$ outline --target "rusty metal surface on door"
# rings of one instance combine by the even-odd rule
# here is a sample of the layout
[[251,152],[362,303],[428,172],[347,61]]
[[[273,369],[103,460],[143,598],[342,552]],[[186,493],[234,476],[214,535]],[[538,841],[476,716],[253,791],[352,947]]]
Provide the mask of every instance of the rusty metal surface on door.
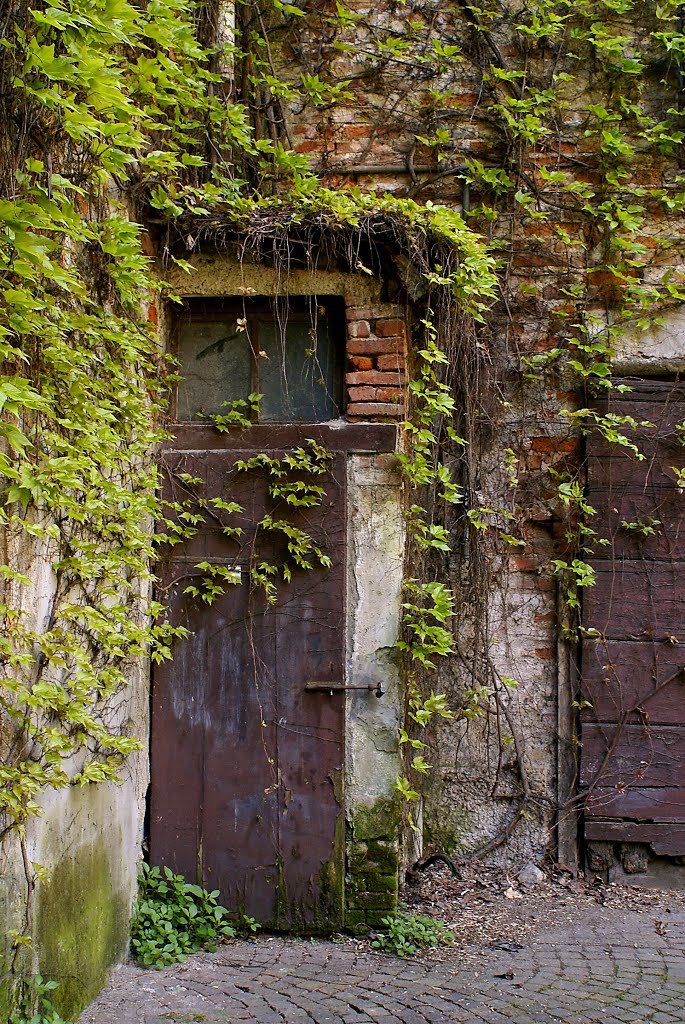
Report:
[[[192,438],[168,447],[163,459],[165,497],[181,505],[191,491],[241,505],[229,520],[242,534],[227,535],[225,516],[205,513],[205,523],[195,536],[170,549],[159,568],[159,594],[167,603],[171,622],[187,626],[191,635],[175,644],[173,660],[155,668],[153,686],[150,860],[219,890],[224,905],[248,914],[267,927],[311,931],[333,931],[343,924],[344,826],[343,822],[344,694],[306,691],[307,680],[338,682],[344,678],[345,550],[345,452],[334,453],[322,483],[326,492],[319,506],[287,511],[288,522],[307,532],[331,560],[330,568],[294,569],[291,583],[279,579],[274,604],[268,604],[264,589],[250,582],[250,570],[263,563],[281,566],[288,558],[285,535],[258,527],[266,512],[286,515],[269,496],[267,474],[260,470],[238,471],[235,462],[255,455],[236,435],[237,449],[223,434],[215,448],[196,448]],[[223,594],[210,605],[184,591],[203,574],[202,563],[228,568]],[[272,430],[268,455],[278,458],[284,453],[273,445],[284,431]],[[326,428],[316,425],[316,436],[326,444]]]

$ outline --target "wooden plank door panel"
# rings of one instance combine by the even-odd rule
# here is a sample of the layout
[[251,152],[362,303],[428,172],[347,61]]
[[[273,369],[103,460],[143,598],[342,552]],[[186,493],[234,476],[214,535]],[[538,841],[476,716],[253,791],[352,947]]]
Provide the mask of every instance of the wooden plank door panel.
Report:
[[206,669],[210,684],[203,765],[204,797],[202,808],[202,880],[210,889],[219,888],[226,906],[245,912],[262,922],[276,925],[278,880],[278,769],[276,747],[277,696],[274,683],[273,640],[263,613],[264,601],[251,602],[248,584],[233,589],[213,607],[205,610],[208,626]]
[[[586,630],[598,631],[599,636],[583,642],[582,673],[583,698],[591,705],[583,710],[580,784],[586,791],[586,839],[650,843],[655,853],[685,855],[685,530],[685,498],[677,490],[675,469],[685,466],[684,433],[676,428],[685,420],[685,387],[671,382],[630,382],[633,393],[596,405],[599,411],[651,422],[655,426],[618,426],[645,456],[640,460],[628,449],[610,445],[593,433],[588,440],[588,501],[597,511],[598,535],[611,543],[596,547],[592,560],[598,583],[584,592],[583,623]],[[640,531],[640,524],[653,527],[654,533]]]
[[671,637],[685,642],[685,587],[683,583],[684,563],[661,561],[618,560],[612,564],[596,560],[596,585],[588,588],[584,597],[584,615],[587,626],[597,629],[607,638],[616,641],[674,642]]
[[595,546],[593,559],[598,562],[622,559],[648,561],[661,560],[685,562],[685,525],[682,518],[683,498],[671,482],[669,486],[658,486],[648,482],[641,485],[619,485],[612,481],[605,487],[598,487],[592,490],[592,507],[596,510],[597,537],[610,543]]
[[643,788],[656,787],[661,788],[672,787],[679,788],[683,783],[683,766],[685,762],[685,729],[681,726],[656,726],[651,724],[614,726],[606,724],[587,724],[583,731],[583,770],[581,776],[581,785],[589,786],[604,764],[601,779],[603,787],[625,788],[636,785]]
[[685,714],[685,647],[667,642],[586,641],[584,645],[583,680],[586,695],[593,707],[584,711],[584,721],[639,723],[644,721],[659,725],[682,725]]

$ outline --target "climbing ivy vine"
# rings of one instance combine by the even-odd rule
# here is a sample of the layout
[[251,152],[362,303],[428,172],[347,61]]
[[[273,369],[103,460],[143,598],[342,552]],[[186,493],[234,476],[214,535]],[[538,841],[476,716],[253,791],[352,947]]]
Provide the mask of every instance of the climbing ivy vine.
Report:
[[[280,93],[260,53],[267,44],[267,35],[251,34],[256,50],[226,42],[218,52],[213,12],[183,0],[153,0],[143,5],[120,0],[57,0],[7,5],[1,26],[3,115],[0,154],[4,198],[0,206],[0,338],[4,371],[0,384],[4,536],[2,674],[0,701],[8,726],[0,778],[0,809],[5,831],[22,830],[47,789],[117,778],[125,756],[139,745],[133,725],[116,710],[136,658],[146,654],[156,661],[170,657],[172,640],[183,633],[165,623],[161,604],[150,598],[153,518],[164,517],[150,457],[159,438],[167,371],[150,309],[164,288],[145,250],[140,218],[169,223],[218,217],[240,232],[265,210],[295,225],[313,219],[335,231],[358,230],[361,222],[388,216],[407,232],[434,233],[464,254],[452,277],[464,300],[476,309],[494,284],[489,257],[456,213],[354,192],[323,189],[303,159],[254,124],[254,90]],[[284,532],[295,564],[326,563],[326,556],[282,521],[263,522],[262,528]],[[246,69],[244,98],[226,100],[219,63],[237,61]],[[312,103],[330,103],[338,94],[310,75],[300,85]],[[290,488],[286,501],[303,500],[270,461],[272,489]],[[277,3],[262,13],[267,20],[303,12]],[[208,565],[201,597],[225,584]],[[273,588],[270,566],[262,585]]]
[[[134,658],[167,659],[175,635],[150,597],[151,521],[161,513],[150,455],[161,436],[167,369],[155,328],[156,299],[168,295],[146,250],[144,223],[155,233],[164,259],[178,262],[201,239],[248,238],[287,263],[289,244],[331,238],[353,270],[366,270],[361,253],[392,245],[417,272],[416,301],[422,312],[402,467],[409,490],[410,565],[405,591],[403,649],[414,668],[405,743],[414,749],[413,770],[427,771],[417,733],[431,713],[448,714],[441,698],[421,696],[421,675],[439,658],[463,658],[455,628],[459,585],[483,596],[492,553],[523,547],[526,506],[514,444],[502,470],[513,498],[505,508],[478,498],[489,432],[507,416],[506,388],[526,387],[540,415],[560,416],[558,393],[568,394],[567,430],[599,429],[621,445],[625,423],[588,413],[588,395],[609,387],[612,346],[620,331],[653,325],[654,311],[684,300],[678,236],[669,223],[685,206],[679,161],[684,132],[680,105],[685,41],[679,0],[644,4],[626,0],[536,0],[530,3],[390,3],[377,13],[358,4],[238,2],[228,27],[214,6],[179,0],[41,0],[32,5],[16,0],[0,14],[2,121],[0,141],[0,346],[2,350],[0,474],[4,488],[1,706],[6,720],[0,801],[5,830],[22,829],[46,789],[116,778],[124,758],[138,743],[130,723],[118,717],[116,696],[127,686]],[[334,153],[335,111],[351,111],[371,85],[383,99],[369,117],[369,148],[382,130],[400,139],[410,183],[405,190],[325,186]],[[588,516],[573,459],[555,459],[555,497],[569,520],[569,553],[553,567],[569,582],[570,604],[590,579]],[[491,711],[507,715],[503,695],[517,682],[496,673],[485,628],[471,655],[477,677],[463,698],[463,720]],[[312,168],[293,134],[294,115],[319,127],[327,159]],[[532,317],[557,327],[518,339],[512,303]],[[325,555],[292,536],[293,556],[324,563]],[[455,574],[455,544],[468,553],[468,582]],[[517,821],[532,795],[522,773]]]

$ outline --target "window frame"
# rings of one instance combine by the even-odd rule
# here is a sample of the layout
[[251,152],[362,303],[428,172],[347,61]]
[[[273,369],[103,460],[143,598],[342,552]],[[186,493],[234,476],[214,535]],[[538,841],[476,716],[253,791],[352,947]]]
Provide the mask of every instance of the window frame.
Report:
[[[345,303],[339,295],[302,295],[302,296],[196,297],[185,297],[181,308],[173,312],[173,325],[170,337],[170,350],[176,361],[181,380],[176,382],[170,395],[169,410],[171,422],[181,424],[210,425],[211,416],[180,420],[178,416],[179,386],[182,382],[180,355],[180,338],[182,325],[192,322],[215,322],[222,319],[247,319],[246,340],[250,348],[250,393],[259,392],[259,339],[260,321],[270,318],[276,324],[282,321],[284,329],[291,322],[307,324],[311,327],[317,323],[312,308],[322,307],[326,310],[334,357],[332,377],[333,403],[337,411],[337,419],[345,418],[347,395],[345,386],[346,336]],[[265,426],[280,423],[304,425],[331,422],[333,420],[261,420],[253,410],[250,416],[252,423]]]

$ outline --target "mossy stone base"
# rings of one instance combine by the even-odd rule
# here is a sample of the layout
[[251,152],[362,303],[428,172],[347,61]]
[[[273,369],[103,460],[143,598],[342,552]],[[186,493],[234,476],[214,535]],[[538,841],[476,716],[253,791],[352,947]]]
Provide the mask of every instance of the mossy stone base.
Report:
[[102,842],[81,847],[63,857],[52,871],[49,882],[41,884],[38,896],[38,910],[35,946],[38,954],[40,972],[43,978],[56,980],[60,985],[50,997],[62,1016],[72,1020],[91,1001],[104,985],[109,969],[124,956],[128,945],[130,908],[128,901],[118,888],[119,870],[111,862],[106,843]]
[[399,842],[401,815],[396,799],[382,798],[371,806],[357,809],[352,820],[347,855],[346,910],[345,922],[347,929],[360,932],[381,924],[383,918],[396,911],[398,898]]

